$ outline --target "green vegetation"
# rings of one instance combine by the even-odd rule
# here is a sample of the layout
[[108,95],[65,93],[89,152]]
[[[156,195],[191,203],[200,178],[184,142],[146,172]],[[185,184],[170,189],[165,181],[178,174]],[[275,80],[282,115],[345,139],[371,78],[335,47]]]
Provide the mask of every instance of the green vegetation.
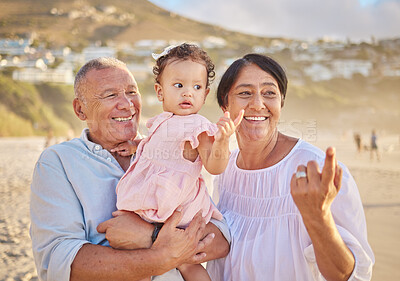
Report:
[[0,136],[16,136],[45,135],[50,128],[56,136],[66,135],[69,130],[79,131],[82,126],[81,122],[75,117],[71,104],[73,97],[73,90],[71,86],[48,84],[42,84],[36,85],[14,81],[8,77],[0,75]]

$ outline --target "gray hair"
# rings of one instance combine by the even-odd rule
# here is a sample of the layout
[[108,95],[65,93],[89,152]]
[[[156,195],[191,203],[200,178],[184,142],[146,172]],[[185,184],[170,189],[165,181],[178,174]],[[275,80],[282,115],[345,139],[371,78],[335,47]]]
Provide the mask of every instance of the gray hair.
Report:
[[74,85],[74,89],[75,97],[81,100],[85,105],[86,103],[85,94],[87,90],[85,81],[87,73],[94,69],[98,70],[110,68],[126,68],[126,64],[118,59],[111,57],[98,57],[100,58],[93,59],[89,61],[84,65],[80,69],[75,77]]

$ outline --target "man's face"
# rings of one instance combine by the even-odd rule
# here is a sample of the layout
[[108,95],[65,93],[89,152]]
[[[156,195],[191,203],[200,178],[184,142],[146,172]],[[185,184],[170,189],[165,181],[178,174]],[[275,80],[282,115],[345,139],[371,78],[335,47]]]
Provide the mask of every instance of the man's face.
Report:
[[84,93],[85,103],[80,102],[82,111],[89,128],[89,136],[92,141],[101,145],[106,149],[110,149],[122,142],[135,138],[137,132],[141,110],[141,98],[137,84],[132,74],[125,67],[114,67],[100,70],[92,70],[86,75],[87,87],[87,91]]

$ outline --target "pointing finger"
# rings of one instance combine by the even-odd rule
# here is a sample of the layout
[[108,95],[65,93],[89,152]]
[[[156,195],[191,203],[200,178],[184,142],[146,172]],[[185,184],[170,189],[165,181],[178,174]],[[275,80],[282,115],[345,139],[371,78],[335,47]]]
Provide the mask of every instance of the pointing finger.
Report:
[[334,179],[335,173],[336,160],[335,153],[336,155],[335,148],[331,147],[327,147],[329,148],[326,151],[326,156],[324,166],[322,170],[321,183],[326,186],[330,184]]

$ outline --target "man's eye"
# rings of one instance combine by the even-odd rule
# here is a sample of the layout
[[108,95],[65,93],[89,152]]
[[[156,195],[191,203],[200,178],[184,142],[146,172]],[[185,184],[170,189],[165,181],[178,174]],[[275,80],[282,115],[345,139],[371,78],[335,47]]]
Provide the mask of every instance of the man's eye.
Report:
[[201,86],[200,85],[196,85],[195,84],[194,89],[199,90],[201,89]]
[[126,94],[131,95],[136,95],[137,92],[135,91],[130,91]]
[[177,88],[181,88],[184,86],[180,83],[175,83],[173,86]]
[[247,91],[243,91],[245,92],[241,92],[237,94],[242,97],[246,97],[251,95],[251,93]]

